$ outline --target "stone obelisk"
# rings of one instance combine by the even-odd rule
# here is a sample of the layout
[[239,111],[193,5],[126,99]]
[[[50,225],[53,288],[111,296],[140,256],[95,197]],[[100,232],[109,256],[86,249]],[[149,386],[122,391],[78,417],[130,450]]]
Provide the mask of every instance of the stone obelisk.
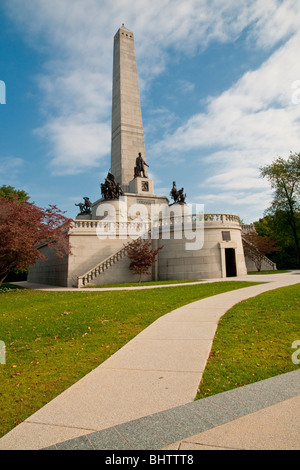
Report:
[[123,191],[129,191],[129,183],[134,177],[134,170],[138,153],[141,153],[145,162],[146,160],[142,118],[135,51],[133,32],[129,31],[124,25],[118,30],[114,38],[113,77],[112,114],[111,158],[111,172],[115,177],[116,181],[121,184]]

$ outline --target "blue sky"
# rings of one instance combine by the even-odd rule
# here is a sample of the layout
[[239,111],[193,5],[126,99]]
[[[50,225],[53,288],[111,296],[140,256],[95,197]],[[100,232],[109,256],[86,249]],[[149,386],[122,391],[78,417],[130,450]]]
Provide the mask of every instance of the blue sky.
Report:
[[76,217],[76,205],[87,195],[93,202],[100,198],[100,187],[110,167],[110,138],[113,37],[122,23],[134,33],[147,159],[156,194],[168,196],[173,182],[185,189],[188,203],[204,204],[205,212],[225,212],[238,214],[246,224],[259,219],[271,201],[272,193],[267,182],[259,177],[259,168],[279,156],[288,157],[290,151],[300,152],[300,29],[300,0],[142,0],[138,2],[127,0],[25,0],[2,0],[0,8],[0,79],[6,84],[6,105],[0,105],[0,183],[26,190],[37,205],[44,207],[52,204],[67,212],[68,217]]

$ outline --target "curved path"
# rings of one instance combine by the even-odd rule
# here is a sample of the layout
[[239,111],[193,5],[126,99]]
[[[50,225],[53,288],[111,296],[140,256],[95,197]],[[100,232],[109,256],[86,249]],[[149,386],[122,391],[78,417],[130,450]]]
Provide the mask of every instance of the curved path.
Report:
[[[115,426],[122,426],[139,436],[142,430],[130,428],[130,422],[139,423],[139,419],[159,419],[159,413],[172,409],[179,410],[185,405],[191,406],[190,411],[195,406],[193,402],[210,350],[219,319],[232,306],[241,301],[273,289],[299,283],[300,277],[294,272],[289,274],[256,275],[234,278],[238,281],[242,280],[264,282],[264,284],[247,287],[200,300],[177,309],[161,317],[107,360],[10,432],[0,439],[0,449],[40,449],[70,440],[80,447],[88,434],[105,430],[110,447],[117,440],[116,449],[122,448],[119,441],[120,429],[116,433]],[[174,434],[171,439],[161,439],[160,444],[148,443],[148,449],[163,448],[163,444],[179,441]],[[203,282],[215,282],[221,279],[215,279]]]

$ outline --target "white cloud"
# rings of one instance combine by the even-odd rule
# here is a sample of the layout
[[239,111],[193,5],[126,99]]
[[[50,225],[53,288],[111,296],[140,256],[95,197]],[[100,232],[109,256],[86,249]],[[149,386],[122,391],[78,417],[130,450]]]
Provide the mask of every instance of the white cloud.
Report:
[[[142,89],[150,83],[152,78],[164,70],[168,59],[167,49],[171,47],[176,51],[193,52],[197,49],[205,48],[211,40],[222,41],[234,40],[255,16],[255,8],[257,1],[251,1],[246,5],[237,0],[216,0],[212,1],[184,0],[146,0],[139,2],[132,2],[128,0],[104,0],[100,2],[96,0],[31,0],[27,2],[20,0],[6,0],[4,4],[13,21],[19,26],[32,46],[38,49],[44,54],[45,62],[38,79],[40,90],[43,94],[41,105],[46,121],[39,133],[51,142],[53,158],[52,167],[63,161],[65,169],[72,168],[82,172],[85,167],[81,165],[81,158],[85,158],[87,167],[92,166],[101,161],[104,149],[108,150],[109,138],[106,131],[110,121],[113,35],[122,22],[135,32],[136,48],[139,61],[139,76]],[[194,86],[188,81],[182,83],[186,92],[191,92]],[[103,128],[103,133],[96,139],[95,132],[97,125],[100,132]],[[87,149],[86,154],[79,142],[85,142]],[[99,139],[104,142],[99,153]],[[71,143],[71,131],[75,132]],[[78,120],[82,129],[78,131]]]
[[33,47],[38,48],[40,53],[44,54],[45,60],[40,73],[36,78],[41,95],[40,107],[45,124],[34,132],[50,144],[49,159],[49,169],[56,174],[74,174],[83,172],[99,165],[110,152],[111,79],[113,30],[107,34],[109,11],[96,1],[92,0],[79,1],[55,0],[49,2],[42,0],[32,0],[25,3],[18,0],[11,0],[5,3],[11,17],[25,33],[25,37]]
[[193,92],[195,88],[195,84],[188,80],[179,80],[178,87],[178,88],[182,93],[186,94],[191,93]]
[[37,131],[41,137],[47,136],[53,147],[53,152],[50,167],[55,175],[76,174],[85,171],[91,171],[91,169],[98,166],[100,161],[106,156],[110,149],[110,127],[105,124],[94,122],[90,123],[80,122],[75,122],[72,118],[68,121],[54,120]]
[[254,189],[254,188],[259,190],[268,188],[268,184],[263,180],[259,178],[259,171],[255,168],[250,168],[242,167],[237,166],[236,168],[232,168],[222,173],[218,173],[206,179],[206,186],[212,188],[215,186],[224,190],[241,190]]
[[208,100],[206,112],[194,115],[186,123],[157,143],[157,150],[167,152],[175,158],[179,154],[195,151],[195,149],[206,149],[205,164],[214,163],[214,170],[219,164],[219,170],[213,178],[214,183],[222,183],[224,175],[233,174],[236,178],[248,175],[248,183],[252,182],[253,189],[257,188],[257,180],[253,175],[253,169],[268,163],[279,154],[289,154],[289,150],[296,150],[300,148],[299,124],[300,116],[300,106],[292,103],[292,90],[291,85],[300,74],[300,64],[297,58],[299,49],[300,34],[298,33],[273,54],[264,64],[256,70],[245,73],[243,77],[229,89],[220,95]]
[[24,167],[24,161],[22,158],[7,156],[9,157],[1,157],[0,160],[0,174],[2,178],[15,178],[15,177]]
[[260,47],[264,47],[268,48],[273,46],[280,41],[287,39],[298,31],[299,29],[300,4],[298,0],[265,0],[257,4],[257,20],[253,29],[251,36],[256,40]]
[[[205,111],[189,117],[182,126],[182,117],[165,107],[165,102],[159,104],[151,122],[145,122],[145,134],[149,139],[152,149],[158,155],[164,154],[164,160],[169,165],[171,160],[178,162],[177,155],[186,156],[206,153],[193,164],[210,168],[213,175],[202,182],[202,187],[207,189],[206,201],[220,203],[226,199],[235,206],[241,203],[261,207],[271,198],[264,183],[258,176],[258,168],[278,155],[283,155],[300,148],[299,122],[300,118],[300,106],[292,103],[293,83],[300,79],[299,52],[300,36],[298,32],[300,19],[300,0],[251,0],[244,2],[237,0],[146,0],[135,2],[128,0],[27,0],[4,0],[7,11],[29,42],[43,54],[45,61],[37,80],[42,96],[40,105],[46,123],[37,132],[50,143],[50,170],[56,173],[75,174],[99,166],[105,157],[109,161],[110,145],[111,94],[113,37],[122,22],[134,32],[141,93],[147,93],[151,87],[151,81],[166,69],[170,60],[180,62],[182,56],[195,56],[213,43],[233,43],[243,33],[251,49],[267,51],[271,56],[256,70],[249,70],[235,83],[220,95],[207,98]],[[197,102],[196,88],[191,81],[173,77],[181,93],[194,93]],[[169,87],[166,92],[177,94],[173,87]],[[161,138],[155,142],[159,130]]]
[[264,208],[268,207],[269,204],[272,197],[271,190],[260,190],[258,189],[254,192],[241,189],[243,188],[236,189],[224,188],[226,189],[212,192],[207,187],[207,192],[195,198],[195,201],[204,205],[204,211],[207,213],[233,213],[239,215],[244,222],[245,223],[251,223],[257,220],[263,216]]
[[239,208],[246,206],[254,206],[256,210],[257,204],[262,204],[269,201],[270,196],[270,192],[263,192],[249,193],[239,190],[241,191],[227,191],[216,193],[207,194],[198,198],[201,202],[206,203],[219,203],[223,205],[225,199],[228,206],[240,207]]

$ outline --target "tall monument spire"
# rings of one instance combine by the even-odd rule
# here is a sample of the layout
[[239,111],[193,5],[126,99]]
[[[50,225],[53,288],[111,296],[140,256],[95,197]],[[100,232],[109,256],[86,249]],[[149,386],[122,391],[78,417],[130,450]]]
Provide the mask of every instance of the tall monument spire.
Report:
[[129,191],[129,183],[134,177],[134,170],[139,152],[146,162],[143,128],[136,62],[134,39],[134,34],[122,25],[116,34],[114,38],[113,77],[112,118],[111,153],[111,171],[115,178],[121,185],[124,191]]

